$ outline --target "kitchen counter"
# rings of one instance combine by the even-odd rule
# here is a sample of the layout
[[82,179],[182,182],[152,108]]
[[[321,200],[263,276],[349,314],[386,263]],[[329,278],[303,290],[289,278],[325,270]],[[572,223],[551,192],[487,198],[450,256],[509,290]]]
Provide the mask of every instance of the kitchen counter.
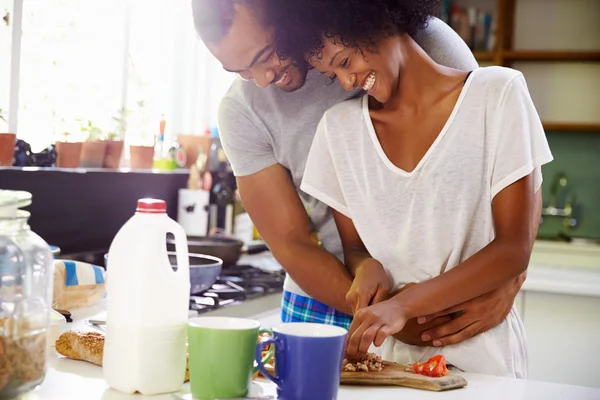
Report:
[[[340,388],[338,400],[364,400],[371,399],[384,400],[411,399],[426,400],[430,399],[457,400],[496,400],[542,399],[547,400],[561,399],[570,400],[593,400],[600,399],[600,389],[494,377],[474,374],[463,374],[470,384],[465,388],[441,393],[402,388],[369,388],[344,386]],[[180,399],[191,400],[188,383],[183,386],[181,393],[156,396],[128,395],[109,389],[102,377],[101,368],[84,362],[56,358],[52,362],[45,381],[38,390],[22,397],[18,400],[175,400]],[[275,386],[263,379],[254,381],[251,396],[275,396]]]
[[[593,400],[600,399],[600,389],[523,380],[511,379],[474,374],[463,374],[470,384],[465,388],[441,393],[429,392],[405,388],[359,387],[344,386],[340,388],[338,400],[393,399],[447,399],[475,400],[484,399],[488,400],[521,399],[564,399],[573,400],[578,399]],[[128,395],[111,390],[103,379],[101,367],[85,362],[67,359],[59,356],[53,348],[49,348],[49,368],[45,380],[37,390],[22,396],[19,400],[173,400],[181,399],[190,400],[189,384],[183,385],[180,393],[175,395],[171,394],[156,396]],[[85,323],[88,318],[98,318],[103,308],[102,304],[96,307],[74,311],[73,315],[75,322],[64,326],[63,330],[72,329],[92,330],[97,329]],[[267,396],[276,394],[275,387],[270,381],[258,380],[253,383],[252,396]],[[271,310],[252,317],[260,321],[262,326],[269,327],[278,321],[278,310]]]
[[527,278],[522,289],[524,291],[574,295],[600,297],[600,246],[585,244],[572,244],[539,240],[535,242],[529,265]]

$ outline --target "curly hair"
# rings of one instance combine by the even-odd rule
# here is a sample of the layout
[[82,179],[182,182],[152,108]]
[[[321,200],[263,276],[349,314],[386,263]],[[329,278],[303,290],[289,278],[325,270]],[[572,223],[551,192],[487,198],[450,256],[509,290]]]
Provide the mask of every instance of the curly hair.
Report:
[[321,59],[323,37],[339,41],[345,46],[376,51],[377,39],[405,33],[412,36],[425,27],[430,17],[438,14],[442,0],[267,0],[265,14],[266,22],[275,29],[275,45],[280,58],[292,57],[298,59],[304,57]]

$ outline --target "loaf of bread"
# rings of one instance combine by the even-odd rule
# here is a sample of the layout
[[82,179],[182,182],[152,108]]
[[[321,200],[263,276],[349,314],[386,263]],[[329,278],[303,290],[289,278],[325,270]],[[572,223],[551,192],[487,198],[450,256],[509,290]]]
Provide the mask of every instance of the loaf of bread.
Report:
[[55,346],[58,353],[68,358],[90,362],[97,365],[102,366],[103,351],[104,343],[104,336],[102,333],[94,332],[83,332],[67,331],[61,335],[57,341]]
[[53,300],[52,307],[55,309],[70,310],[76,308],[92,306],[100,302],[106,296],[106,273],[104,269],[98,266],[76,261],[64,260],[54,260],[54,279]]
[[[103,350],[105,339],[104,334],[97,332],[85,332],[67,331],[60,336],[56,343],[56,351],[60,354],[68,358],[86,361],[97,365],[102,366]],[[189,364],[186,356],[186,369],[184,382],[189,381]]]

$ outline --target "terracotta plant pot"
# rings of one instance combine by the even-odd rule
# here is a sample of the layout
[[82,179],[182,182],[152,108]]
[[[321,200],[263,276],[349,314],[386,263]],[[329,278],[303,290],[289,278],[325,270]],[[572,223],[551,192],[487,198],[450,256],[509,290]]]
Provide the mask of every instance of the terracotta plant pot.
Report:
[[106,152],[107,144],[105,141],[89,141],[82,144],[81,154],[79,166],[83,168],[102,168]]
[[134,146],[130,146],[131,160],[131,169],[152,169],[153,164],[154,152],[154,146]]
[[[202,147],[204,153],[208,157],[210,153],[211,140],[211,136],[207,135],[202,135],[178,134],[177,139],[183,148],[187,156],[187,160],[185,168],[190,168],[192,164],[195,164],[198,157],[198,151],[199,147]],[[206,162],[208,166],[208,158]]]
[[77,168],[79,165],[81,153],[82,146],[82,142],[56,142],[55,146],[57,154],[57,159],[56,164],[58,168]]
[[12,166],[13,162],[14,153],[16,140],[16,134],[12,133],[0,133],[0,167],[8,167]]
[[124,145],[124,141],[114,141],[106,141],[106,150],[103,165],[104,168],[108,168],[115,169],[119,168],[120,162],[121,157]]

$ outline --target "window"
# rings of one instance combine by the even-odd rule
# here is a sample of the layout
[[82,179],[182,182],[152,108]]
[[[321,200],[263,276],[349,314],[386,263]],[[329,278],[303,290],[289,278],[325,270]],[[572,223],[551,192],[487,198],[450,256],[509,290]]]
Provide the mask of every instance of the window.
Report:
[[[30,143],[35,151],[39,151],[58,139],[86,139],[79,128],[90,121],[105,133],[118,130],[114,118],[124,109],[127,116],[127,131],[124,139],[130,144],[152,144],[159,129],[159,122],[163,114],[167,122],[167,140],[180,133],[201,134],[207,126],[216,123],[216,112],[219,101],[233,79],[231,74],[224,72],[204,47],[195,32],[189,2],[164,0],[13,0],[23,6],[17,129],[18,137]],[[6,63],[3,59],[0,63],[0,93],[8,93],[4,89]],[[12,0],[0,0],[0,8],[12,6]],[[0,39],[0,51],[6,47],[4,33]],[[9,102],[0,94],[0,108]]]
[[0,0],[0,132],[7,132],[9,128],[7,123],[9,110],[10,96],[10,83],[11,59],[12,24],[11,23],[13,12],[12,0]]

